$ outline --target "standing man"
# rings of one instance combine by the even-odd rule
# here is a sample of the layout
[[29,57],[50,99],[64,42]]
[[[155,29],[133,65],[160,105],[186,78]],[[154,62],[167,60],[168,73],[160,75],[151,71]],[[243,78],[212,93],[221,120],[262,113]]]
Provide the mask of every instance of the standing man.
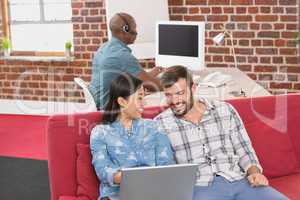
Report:
[[109,27],[111,31],[112,35],[111,40],[107,42],[99,48],[94,57],[92,67],[92,79],[90,84],[89,89],[92,94],[97,105],[98,109],[103,109],[105,105],[108,100],[108,91],[111,81],[124,72],[129,73],[143,81],[145,88],[152,91],[156,91],[161,89],[159,81],[156,77],[163,69],[159,67],[155,67],[152,71],[148,73],[143,70],[139,63],[137,59],[132,55],[131,50],[128,46],[129,44],[133,44],[137,36],[136,24],[134,18],[128,14],[124,13],[116,13],[111,19],[109,23]]
[[262,173],[262,169],[242,121],[233,107],[229,103],[215,101],[209,102],[204,99],[198,100],[194,100],[193,95],[195,88],[192,77],[185,67],[179,66],[170,67],[163,75],[161,82],[169,108],[155,118],[162,132],[166,133],[172,144],[175,153],[175,157],[178,163],[195,163],[199,165],[196,184],[194,191],[194,200],[251,200],[255,199],[260,200],[287,200],[285,196],[274,189],[268,186],[268,180]]

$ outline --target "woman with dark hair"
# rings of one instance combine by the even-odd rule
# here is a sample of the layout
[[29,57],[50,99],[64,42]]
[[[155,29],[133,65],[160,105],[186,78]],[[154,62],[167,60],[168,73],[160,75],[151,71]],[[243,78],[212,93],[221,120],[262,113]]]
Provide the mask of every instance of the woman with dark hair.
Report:
[[119,185],[121,181],[121,169],[124,168],[144,166],[150,166],[176,164],[173,159],[173,154],[169,140],[165,135],[159,132],[154,122],[151,120],[142,119],[141,116],[143,109],[144,87],[143,89],[142,81],[127,73],[122,74],[111,83],[109,94],[109,100],[105,107],[101,124],[96,126],[92,131],[90,141],[91,151],[93,159],[92,163],[101,182],[100,187],[100,195],[99,200],[108,199],[112,200],[119,199]]

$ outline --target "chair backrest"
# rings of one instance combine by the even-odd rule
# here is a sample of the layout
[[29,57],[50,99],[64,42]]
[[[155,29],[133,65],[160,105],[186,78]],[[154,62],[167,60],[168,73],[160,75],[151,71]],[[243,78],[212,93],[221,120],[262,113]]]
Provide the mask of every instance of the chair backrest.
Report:
[[87,103],[88,105],[88,110],[85,110],[90,112],[97,111],[96,103],[95,102],[93,97],[88,88],[88,84],[83,80],[80,78],[76,77],[75,79],[74,77],[74,82],[79,86],[82,88],[84,95],[86,105]]

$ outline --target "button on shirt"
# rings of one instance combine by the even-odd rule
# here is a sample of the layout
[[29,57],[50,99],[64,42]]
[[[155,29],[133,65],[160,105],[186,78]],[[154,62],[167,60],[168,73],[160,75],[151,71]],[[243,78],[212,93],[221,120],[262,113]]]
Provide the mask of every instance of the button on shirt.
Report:
[[131,74],[136,77],[141,72],[141,68],[138,61],[132,54],[132,50],[124,43],[118,39],[112,36],[112,39],[104,44],[100,49],[95,53],[92,65],[92,79],[90,84],[89,89],[93,96],[95,101],[98,108],[103,109],[108,99],[108,91],[112,80],[113,80],[122,73],[126,72]]
[[197,124],[176,117],[170,109],[168,109],[156,117],[155,119],[161,131],[166,133],[170,140],[174,150],[176,159],[178,163],[194,163],[199,164],[197,175],[197,180],[196,185],[201,186],[207,186],[212,183],[215,175],[221,175],[231,182],[244,178],[249,167],[255,165],[261,170],[262,170],[243,123],[235,109],[229,103],[215,101],[209,102],[204,99],[200,100],[206,105],[206,109],[200,122]]
[[173,153],[170,142],[167,136],[158,131],[156,124],[151,120],[140,119],[138,120],[134,120],[132,126],[130,135],[128,132],[121,124],[119,121],[106,125],[97,125],[92,131],[90,141],[92,157],[92,164],[93,164],[97,175],[100,180],[100,191],[101,197],[100,198],[119,194],[119,185],[115,185],[113,179],[115,173],[122,168],[126,168],[144,166],[151,166],[175,164]]

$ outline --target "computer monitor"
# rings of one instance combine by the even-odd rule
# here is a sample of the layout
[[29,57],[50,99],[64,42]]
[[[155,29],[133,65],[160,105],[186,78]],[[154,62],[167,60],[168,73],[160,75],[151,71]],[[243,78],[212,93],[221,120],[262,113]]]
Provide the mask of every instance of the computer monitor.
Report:
[[205,67],[205,22],[197,22],[175,21],[166,21],[162,22],[158,22],[156,29],[156,66],[169,67],[175,65],[184,65],[189,69],[193,71],[199,71]]

